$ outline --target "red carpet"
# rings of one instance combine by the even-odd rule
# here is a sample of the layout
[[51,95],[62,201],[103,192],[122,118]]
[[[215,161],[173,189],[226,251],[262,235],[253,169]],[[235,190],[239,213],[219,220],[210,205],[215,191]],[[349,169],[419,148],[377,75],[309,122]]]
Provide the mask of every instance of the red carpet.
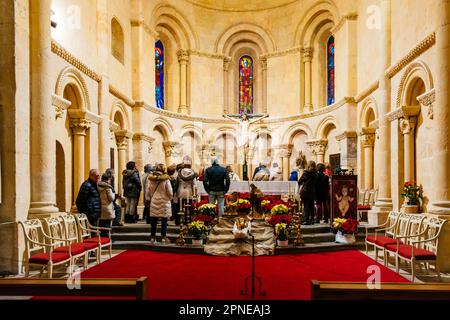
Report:
[[[202,255],[163,253],[147,251],[127,251],[82,273],[82,278],[131,278],[143,276],[148,276],[148,294],[150,299],[165,300],[194,300],[198,299],[211,300],[236,300],[244,298],[239,293],[244,284],[244,279],[251,271],[251,257],[219,257]],[[368,277],[367,267],[371,265],[378,265],[381,270],[381,282],[409,282],[406,279],[371,259],[358,251],[340,251],[338,252],[256,257],[256,273],[263,278],[263,288],[267,293],[265,299],[276,300],[305,300],[310,299],[310,280],[333,281],[343,281],[366,282]]]

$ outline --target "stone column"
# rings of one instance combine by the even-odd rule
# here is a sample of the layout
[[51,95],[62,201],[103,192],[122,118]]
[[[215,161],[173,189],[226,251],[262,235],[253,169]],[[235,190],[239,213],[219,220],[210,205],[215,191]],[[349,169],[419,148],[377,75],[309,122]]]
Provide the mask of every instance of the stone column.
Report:
[[433,188],[430,194],[431,206],[430,211],[439,214],[450,214],[450,129],[449,125],[450,95],[450,59],[450,1],[440,1],[435,10],[439,13],[437,18],[436,41],[436,45],[434,59],[436,63],[435,93],[436,99],[435,107],[433,113],[433,136],[431,139],[433,142],[433,170],[431,174],[433,184]]
[[59,211],[55,205],[56,201],[56,194],[55,190],[56,180],[55,174],[56,150],[54,128],[55,111],[51,100],[53,83],[51,78],[52,74],[51,31],[50,20],[51,22],[51,0],[43,0],[41,1],[30,1],[30,51],[31,83],[31,148],[30,152],[31,178],[31,200],[29,212],[30,216],[46,216]]
[[327,140],[321,139],[323,140],[317,140],[307,141],[307,144],[311,151],[315,157],[316,164],[317,163],[324,163],[324,159],[326,148],[328,144]]
[[380,176],[378,188],[378,197],[374,207],[369,213],[369,224],[373,224],[380,225],[384,222],[389,212],[393,208],[391,193],[391,156],[390,152],[391,144],[391,135],[390,124],[385,115],[391,110],[391,82],[385,74],[385,70],[389,68],[391,63],[391,0],[382,0],[380,4],[382,11],[382,26],[380,34],[380,45],[382,49],[381,56],[379,86],[379,138],[376,157],[378,157],[376,174]]
[[115,134],[117,144],[118,154],[118,168],[116,171],[116,176],[118,180],[118,188],[117,192],[123,194],[122,177],[121,172],[126,169],[126,164],[128,160],[128,156],[127,155],[128,151],[129,141],[132,135],[129,131],[122,130],[120,131],[116,131]]
[[187,114],[190,112],[189,108],[187,104],[187,68],[189,60],[189,54],[187,50],[182,49],[177,52],[177,55],[180,67],[180,103],[178,112],[180,113]]
[[373,154],[375,139],[375,128],[363,128],[361,134],[361,144],[363,148],[364,152],[364,185],[365,189],[373,189],[374,186],[373,181],[374,174],[373,169],[374,164],[373,161]]
[[302,49],[303,60],[305,73],[305,78],[304,82],[305,88],[304,92],[305,96],[305,99],[303,111],[304,112],[312,111],[313,110],[312,99],[312,68],[313,48],[311,47],[306,47]]
[[291,144],[287,144],[289,145],[281,145],[280,148],[280,155],[282,160],[282,164],[279,163],[279,165],[282,165],[283,179],[285,181],[289,181],[290,169],[289,161],[292,154],[293,145]]
[[262,73],[261,77],[262,85],[262,113],[267,114],[268,110],[267,105],[267,58],[265,57],[261,57],[260,60]]
[[399,123],[401,131],[404,136],[404,178],[405,182],[407,181],[411,181],[415,180],[415,137],[414,133],[416,124],[418,119],[414,117],[408,117],[400,119]]
[[89,120],[81,118],[72,118],[70,125],[72,129],[73,137],[73,146],[74,154],[73,152],[74,170],[73,178],[74,202],[77,197],[80,187],[87,177],[85,175],[85,149],[86,131],[91,127],[91,123]]
[[229,111],[229,70],[231,62],[231,58],[229,57],[225,57],[223,63],[223,71],[224,79],[223,77],[224,89],[224,100],[223,113],[228,115]]

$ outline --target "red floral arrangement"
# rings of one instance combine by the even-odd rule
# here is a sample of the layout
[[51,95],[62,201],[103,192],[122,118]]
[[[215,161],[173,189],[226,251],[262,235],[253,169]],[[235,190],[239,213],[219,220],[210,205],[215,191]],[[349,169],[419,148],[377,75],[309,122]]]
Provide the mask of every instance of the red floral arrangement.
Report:
[[209,225],[213,222],[214,218],[212,216],[206,215],[197,215],[193,217],[192,220],[193,221],[203,222],[205,225]]
[[343,233],[346,234],[356,234],[358,230],[359,222],[351,218],[349,218],[342,224],[341,228]]
[[287,225],[291,225],[293,221],[291,216],[287,215],[274,215],[276,216],[272,216],[268,222],[270,224],[274,226],[275,226],[278,224],[279,224],[283,223]]
[[194,208],[197,209],[203,205],[208,204],[209,204],[209,201],[207,200],[201,200],[203,201],[195,202],[194,203]]
[[248,200],[244,199],[239,199],[237,203],[236,210],[238,213],[247,214],[252,210],[252,206],[250,202]]
[[285,204],[285,205],[287,204],[278,197],[274,196],[266,196],[262,198],[262,208],[264,213],[270,213],[273,207],[280,204]]
[[248,200],[250,199],[250,195],[247,191],[246,193],[239,193],[238,195],[238,199],[243,199]]

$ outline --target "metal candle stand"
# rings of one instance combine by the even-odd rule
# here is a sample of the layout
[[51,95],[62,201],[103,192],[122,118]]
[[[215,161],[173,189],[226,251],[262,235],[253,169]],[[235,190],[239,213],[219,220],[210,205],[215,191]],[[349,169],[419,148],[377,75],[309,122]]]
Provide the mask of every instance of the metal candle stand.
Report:
[[255,299],[255,280],[257,280],[259,285],[259,296],[266,296],[266,292],[260,288],[262,288],[262,281],[261,277],[257,276],[255,273],[255,239],[253,234],[251,234],[252,242],[252,271],[251,275],[247,276],[245,280],[245,288],[241,290],[241,295],[246,296],[244,295],[248,295],[248,281],[251,280],[251,295],[252,299]]

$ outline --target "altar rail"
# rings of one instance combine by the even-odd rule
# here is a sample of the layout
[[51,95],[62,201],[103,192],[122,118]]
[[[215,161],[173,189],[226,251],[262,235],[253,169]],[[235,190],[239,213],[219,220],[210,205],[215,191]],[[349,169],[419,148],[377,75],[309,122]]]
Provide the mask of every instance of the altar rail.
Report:
[[[298,183],[294,181],[289,182],[287,181],[231,181],[230,186],[229,193],[236,192],[250,192],[250,185],[254,184],[266,195],[285,195],[290,193],[295,195],[298,189]],[[207,194],[203,186],[203,182],[197,180],[196,185],[199,195],[207,195]]]
[[397,283],[382,283],[378,289],[369,289],[368,283],[338,282],[320,282],[316,280],[311,280],[311,299],[314,300],[450,300],[450,284],[441,283],[431,284]]
[[7,296],[11,297],[20,296],[42,296],[87,297],[134,297],[138,300],[147,300],[147,277],[141,277],[137,279],[79,279],[80,289],[69,290],[67,279],[0,279],[0,296]]

